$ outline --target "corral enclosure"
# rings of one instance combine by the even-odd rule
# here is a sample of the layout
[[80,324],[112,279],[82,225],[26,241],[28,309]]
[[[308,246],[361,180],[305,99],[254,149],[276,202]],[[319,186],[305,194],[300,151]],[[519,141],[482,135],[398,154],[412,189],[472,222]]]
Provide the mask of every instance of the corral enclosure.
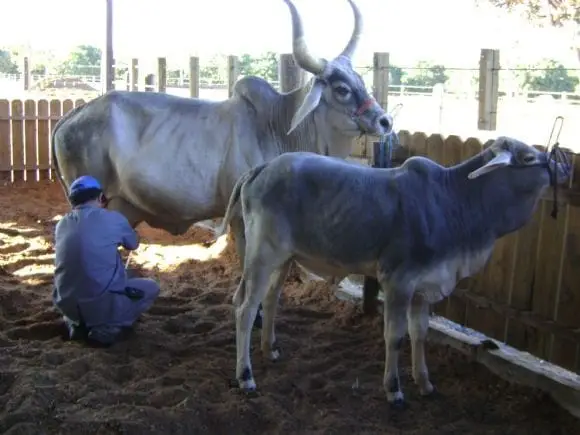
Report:
[[[577,155],[571,156],[575,170],[569,186],[560,189],[560,213],[557,221],[550,217],[553,199],[549,190],[542,200],[532,222],[523,229],[500,240],[486,269],[477,276],[461,283],[450,298],[436,306],[435,311],[450,319],[573,371],[580,372],[580,294],[580,274],[573,265],[580,256],[580,218],[578,210],[580,204]],[[83,104],[84,100],[0,100],[0,179],[9,182],[53,180],[49,148],[50,134],[58,119],[73,108]],[[492,142],[471,138],[464,139],[457,136],[426,135],[420,132],[400,131],[399,136],[403,149],[395,158],[399,162],[412,155],[427,156],[446,166],[453,165],[475,154]],[[370,164],[372,143],[379,138],[367,137],[356,141],[352,157]],[[156,85],[148,89],[164,92],[166,88],[166,61],[160,59]],[[389,97],[388,90],[378,82],[374,87],[375,97],[385,106]],[[229,95],[237,77],[235,72],[236,58],[230,55]],[[388,66],[388,55],[375,54],[375,64]],[[387,80],[385,67],[374,71],[374,80]],[[137,74],[134,70],[126,87],[137,90]],[[194,79],[189,85],[191,95],[200,94]],[[294,66],[290,55],[283,55],[289,67]],[[288,73],[289,81],[295,83],[300,79]],[[133,60],[132,65],[136,69],[138,62]],[[199,62],[190,62],[199,69]],[[487,72],[481,67],[481,77]],[[563,147],[573,147],[564,142]]]
[[[553,203],[552,192],[547,190],[532,221],[523,229],[498,241],[493,256],[484,271],[476,276],[461,282],[451,297],[434,307],[435,312],[461,324],[482,332],[489,336],[580,374],[580,271],[576,271],[575,264],[580,253],[580,219],[578,211],[580,203],[579,164],[577,154],[569,153],[574,166],[574,173],[568,186],[559,189],[561,207],[556,221],[550,215]],[[0,178],[5,184],[34,185],[55,180],[49,149],[51,132],[58,120],[73,108],[85,104],[85,99],[23,100],[0,100]],[[398,132],[402,149],[396,153],[394,161],[397,165],[413,154],[426,156],[446,166],[458,163],[477,153],[492,142],[473,138],[463,138],[403,130]],[[373,145],[379,138],[365,137],[355,143],[352,155],[354,159],[370,164]],[[374,87],[375,96],[385,107],[389,92],[377,82]],[[385,76],[385,69],[378,68],[374,75],[375,80]],[[158,80],[154,90],[164,92],[165,86]],[[230,89],[237,76],[233,72]],[[573,148],[568,143],[562,143],[562,147]],[[551,118],[545,127],[551,127]],[[488,109],[494,111],[493,103]],[[158,76],[163,77],[161,69]]]

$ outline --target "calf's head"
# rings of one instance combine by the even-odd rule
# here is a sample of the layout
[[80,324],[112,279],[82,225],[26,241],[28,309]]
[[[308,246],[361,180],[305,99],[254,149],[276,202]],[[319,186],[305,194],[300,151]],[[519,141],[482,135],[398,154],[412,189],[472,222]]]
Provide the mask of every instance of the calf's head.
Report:
[[301,105],[294,115],[288,135],[303,121],[306,116],[319,107],[323,108],[326,119],[330,126],[348,136],[356,136],[362,133],[381,135],[388,134],[392,131],[393,119],[374,99],[367,90],[361,76],[353,68],[351,58],[357,47],[362,31],[362,18],[359,10],[353,0],[348,0],[353,11],[354,17],[354,30],[348,43],[340,55],[331,61],[316,57],[309,52],[305,42],[302,22],[295,6],[291,0],[284,0],[290,9],[292,20],[293,44],[293,53],[296,63],[302,68],[316,76],[310,88]]
[[[503,136],[497,138],[493,144],[483,153],[485,164],[469,173],[467,178],[475,179],[495,171],[502,171],[507,178],[502,177],[502,181],[508,181],[509,187],[524,192],[537,192],[547,186],[565,183],[569,178],[571,171],[571,165],[566,155],[557,147],[548,152],[543,152],[518,140]],[[497,186],[500,188],[505,186]]]

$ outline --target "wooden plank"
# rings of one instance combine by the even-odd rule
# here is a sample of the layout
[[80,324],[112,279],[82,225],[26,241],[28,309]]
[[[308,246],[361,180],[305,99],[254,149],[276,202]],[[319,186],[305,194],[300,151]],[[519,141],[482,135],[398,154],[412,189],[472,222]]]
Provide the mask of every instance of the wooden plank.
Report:
[[[580,330],[580,270],[578,266],[580,262],[580,208],[567,206],[563,209],[560,209],[558,219],[566,220],[566,230],[564,242],[559,291],[556,295],[554,314],[554,320],[559,325]],[[571,342],[553,333],[551,347],[551,362],[574,371],[579,370],[578,352],[580,347],[579,343]],[[580,156],[569,156],[574,166],[571,179],[568,183],[571,189],[576,190],[580,189]]]
[[[448,167],[454,166],[472,157],[472,154],[466,156],[465,149],[465,145],[461,138],[455,135],[449,135],[445,141],[444,165]],[[454,321],[464,325],[466,321],[466,302],[453,293],[446,299],[445,306],[446,317]]]
[[167,67],[166,58],[162,57],[157,57],[157,71],[156,92],[165,93],[167,88]]
[[[496,241],[492,255],[487,264],[482,277],[482,287],[483,295],[496,302],[503,304],[509,304],[512,294],[518,242],[518,232],[514,232],[501,238]],[[508,324],[508,319],[495,312],[490,312],[487,316],[486,329],[482,332],[489,336],[502,341],[506,340]]]
[[[426,145],[427,157],[433,160],[442,165],[445,165],[446,144],[443,138],[440,134],[433,134],[428,137],[426,141]],[[447,306],[447,300],[445,299],[431,307],[431,312],[437,313],[438,315],[447,316],[446,308]]]
[[[513,278],[511,294],[509,300],[509,305],[515,309],[523,311],[531,311],[537,258],[536,254],[538,247],[540,225],[542,220],[542,213],[541,209],[543,202],[541,202],[537,210],[532,217],[531,221],[518,231],[517,244],[517,255],[513,267]],[[522,350],[531,351],[531,344],[535,339],[537,332],[537,328],[531,328],[520,321],[509,319],[507,323],[507,328],[505,337],[506,343],[517,348]]]
[[70,99],[65,99],[62,104],[62,116],[66,115],[68,112],[74,108],[74,104],[72,100]]
[[[62,110],[62,104],[60,100],[54,99],[50,101],[49,109],[50,113],[50,122],[49,120],[50,127],[50,131],[49,138],[51,134],[52,136],[52,132],[55,126],[59,119],[63,115]],[[50,172],[50,179],[56,179],[52,162],[52,157],[49,152]]]
[[12,178],[11,157],[11,143],[10,114],[10,101],[1,98],[0,103],[0,182],[10,182]]
[[[527,353],[521,352],[502,343],[490,339],[484,335],[471,331],[441,317],[433,315],[429,320],[428,340],[435,342],[441,345],[450,346],[466,355],[471,361],[483,364],[495,374],[508,381],[522,384],[548,393],[558,404],[580,419],[580,380],[572,373],[537,358]],[[357,285],[343,285],[343,281],[335,294],[339,299],[349,301],[359,301],[362,292]],[[383,309],[384,298],[379,294],[379,310]]]
[[388,110],[389,80],[389,71],[390,57],[389,53],[383,52],[375,52],[373,55],[373,95],[375,99],[384,110]]
[[38,125],[37,129],[38,135],[38,174],[39,180],[46,180],[50,179],[50,161],[49,152],[50,140],[49,133],[50,135],[49,122],[49,108],[48,101],[44,99],[38,101]]
[[227,58],[228,86],[228,99],[233,95],[233,89],[238,79],[239,73],[239,60],[237,56],[233,55],[229,55]]
[[27,182],[35,182],[38,180],[37,173],[37,165],[38,161],[37,150],[37,114],[36,101],[29,99],[27,99],[24,104],[25,121],[25,165],[26,169],[25,174],[25,178]]
[[409,147],[409,153],[413,155],[426,156],[428,155],[427,141],[427,137],[424,133],[420,132],[416,132],[411,134],[410,138]]
[[500,314],[502,318],[507,318],[511,320],[515,320],[522,324],[547,333],[555,335],[575,345],[580,343],[580,329],[574,329],[557,323],[550,319],[543,317],[532,311],[522,311],[514,308],[506,304],[496,302],[482,295],[479,295],[459,286],[453,292],[462,300],[472,303],[478,307],[487,310]]
[[[487,318],[485,310],[483,310],[471,301],[466,303],[465,320],[465,325],[476,330],[481,331],[487,329]],[[476,295],[480,295],[484,293],[483,284],[483,277],[486,271],[485,268],[483,270],[474,275],[459,282],[458,286],[466,289],[470,292]],[[477,138],[469,138],[464,145],[462,157],[466,160],[474,156],[482,151],[486,144],[482,144]]]
[[[552,317],[555,309],[555,305],[560,289],[559,285],[566,227],[566,218],[560,214],[555,221],[550,215],[552,208],[552,201],[542,200],[542,207],[540,208],[541,220],[536,256],[535,275],[532,298],[532,309],[543,317]],[[551,335],[539,332],[535,343],[531,343],[531,352],[541,358],[551,360]]]
[[499,94],[499,71],[500,65],[499,61],[500,51],[496,49],[482,49],[480,57],[479,89],[478,100],[478,129],[495,131],[497,122],[497,109]]
[[24,181],[24,153],[24,129],[23,131],[24,124],[22,119],[24,114],[23,104],[21,100],[13,100],[11,113],[12,119],[12,154],[13,182]]
[[189,89],[190,97],[195,98],[199,98],[200,69],[199,62],[199,58],[192,56],[189,63]]

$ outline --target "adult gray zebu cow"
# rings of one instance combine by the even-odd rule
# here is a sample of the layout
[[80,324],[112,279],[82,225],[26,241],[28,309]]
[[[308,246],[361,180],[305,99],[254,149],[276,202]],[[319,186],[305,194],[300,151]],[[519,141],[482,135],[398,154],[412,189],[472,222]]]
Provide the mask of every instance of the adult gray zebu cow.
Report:
[[488,148],[460,164],[447,168],[423,157],[411,157],[398,168],[382,169],[354,165],[339,159],[307,153],[290,153],[282,155],[245,173],[234,189],[221,230],[225,230],[232,209],[241,204],[247,239],[246,254],[242,277],[235,295],[237,356],[236,376],[242,390],[256,389],[249,353],[251,324],[259,303],[264,304],[261,349],[265,356],[274,360],[279,357],[274,328],[274,321],[279,295],[291,261],[295,261],[321,276],[343,277],[349,274],[375,275],[385,293],[384,316],[384,335],[386,347],[384,382],[388,401],[401,406],[404,402],[398,375],[398,355],[408,325],[412,348],[412,373],[422,395],[429,395],[434,389],[429,379],[425,358],[424,343],[428,331],[429,304],[437,303],[452,292],[458,280],[472,275],[482,269],[490,256],[496,239],[520,228],[530,220],[542,191],[550,184],[562,183],[569,178],[570,164],[557,162],[564,154],[556,147],[551,156],[514,139],[501,136]]
[[[353,1],[349,0],[354,16],[354,29],[347,45],[338,57],[330,61],[313,56],[307,48],[300,16],[291,0],[284,0],[289,8],[292,20],[293,54],[298,65],[314,75],[308,84],[285,94],[278,93],[266,80],[255,77],[244,77],[235,84],[232,98],[218,102],[173,96],[161,93],[111,91],[70,112],[59,121],[53,132],[52,141],[53,162],[64,189],[79,175],[90,174],[100,181],[109,200],[108,207],[124,213],[133,227],[144,221],[153,227],[163,229],[174,235],[183,234],[195,222],[222,217],[236,181],[244,172],[285,152],[307,151],[345,158],[350,154],[354,136],[366,133],[381,135],[391,133],[392,118],[369,94],[360,75],[352,68],[351,57],[356,49],[362,30],[361,14]],[[242,262],[245,244],[240,221],[233,220],[232,230]]]

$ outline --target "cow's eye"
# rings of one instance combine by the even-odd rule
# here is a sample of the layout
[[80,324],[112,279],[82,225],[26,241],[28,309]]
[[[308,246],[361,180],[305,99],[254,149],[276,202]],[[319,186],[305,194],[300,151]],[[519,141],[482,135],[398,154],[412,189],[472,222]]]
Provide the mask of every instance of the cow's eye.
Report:
[[343,84],[338,84],[333,87],[333,89],[335,93],[341,100],[345,100],[346,99],[350,96],[351,92],[350,88]]
[[523,157],[523,162],[527,164],[531,164],[531,163],[535,162],[536,158],[535,155],[529,154],[528,154]]

